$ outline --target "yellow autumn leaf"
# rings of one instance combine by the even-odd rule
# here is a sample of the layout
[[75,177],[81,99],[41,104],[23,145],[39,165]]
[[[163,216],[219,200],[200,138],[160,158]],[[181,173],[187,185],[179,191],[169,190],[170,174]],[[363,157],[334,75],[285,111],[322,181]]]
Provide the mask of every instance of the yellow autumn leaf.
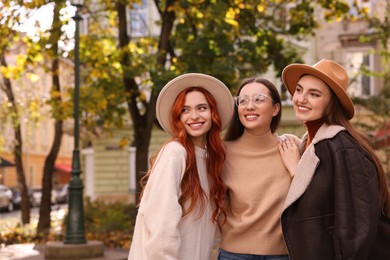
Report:
[[26,58],[25,60],[25,55],[20,54],[20,56],[19,54],[16,58],[16,64],[19,66],[23,66],[25,62]]
[[265,5],[259,4],[257,6],[257,10],[259,13],[264,12],[264,11],[266,7]]
[[239,9],[236,9],[236,10],[232,8],[228,8],[230,9],[226,12],[225,17],[225,22],[234,26],[238,26],[239,25],[237,21],[235,20],[236,16],[236,14],[240,13],[239,12]]
[[229,19],[225,18],[225,22],[234,26],[236,27],[240,24],[235,20]]
[[61,92],[59,91],[51,91],[51,97],[53,98],[60,97],[61,96]]
[[31,101],[29,104],[30,109],[35,111],[38,110],[39,106],[38,102],[34,101]]
[[134,43],[130,43],[128,46],[130,52],[135,52],[137,48],[135,44]]
[[122,137],[119,141],[119,146],[122,148],[124,148],[128,146],[129,145],[129,141],[127,137]]
[[3,76],[4,74],[4,77],[9,78],[10,78],[11,74],[11,72],[9,68],[10,67],[1,66],[0,71]]
[[27,73],[26,77],[32,82],[35,83],[38,81],[39,81],[40,78],[39,75],[38,75],[34,73]]
[[236,14],[233,8],[229,8],[225,15],[225,19],[234,19]]
[[99,103],[98,101],[99,107],[101,109],[106,109],[107,107],[107,100],[105,99],[101,99]]
[[113,94],[113,93],[107,96],[108,101],[109,100],[112,100],[116,98],[116,94]]
[[43,61],[43,55],[40,53],[39,53],[34,57],[34,61],[39,62]]
[[146,96],[144,92],[141,92],[139,96],[139,100],[142,102],[145,102],[146,100]]

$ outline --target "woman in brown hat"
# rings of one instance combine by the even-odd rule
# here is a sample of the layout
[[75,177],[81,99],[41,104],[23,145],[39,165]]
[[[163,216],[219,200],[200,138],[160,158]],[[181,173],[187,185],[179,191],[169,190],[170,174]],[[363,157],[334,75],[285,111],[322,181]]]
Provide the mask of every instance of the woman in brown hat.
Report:
[[233,111],[233,100],[229,89],[219,80],[208,75],[196,73],[190,73],[179,76],[167,83],[158,96],[156,108],[157,119],[164,130],[173,137],[163,145],[156,156],[152,158],[150,170],[146,175],[147,183],[142,192],[129,259],[134,260],[155,260],[159,259],[196,260],[209,260],[213,244],[217,218],[219,214],[226,215],[225,196],[225,191],[220,174],[225,157],[225,153],[220,135],[221,130],[227,126]]
[[293,64],[286,67],[282,74],[283,82],[293,97],[293,104],[297,119],[305,124],[307,130],[301,146],[302,158],[296,158],[297,164],[294,177],[285,202],[281,219],[284,237],[290,259],[304,260],[357,259],[390,259],[390,198],[385,173],[367,138],[352,127],[350,120],[354,115],[354,106],[347,94],[348,78],[345,69],[334,61],[324,59],[312,66],[300,64]]

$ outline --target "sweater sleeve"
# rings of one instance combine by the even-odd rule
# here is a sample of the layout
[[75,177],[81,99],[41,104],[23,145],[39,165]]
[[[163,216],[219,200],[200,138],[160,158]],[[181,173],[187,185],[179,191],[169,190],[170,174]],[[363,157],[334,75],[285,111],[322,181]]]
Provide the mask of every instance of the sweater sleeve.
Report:
[[185,170],[186,160],[186,151],[178,142],[170,142],[161,150],[157,158],[146,186],[140,206],[139,214],[143,215],[144,226],[146,235],[144,242],[144,251],[148,260],[159,259],[170,260],[179,259],[179,252],[181,239],[178,227],[182,216],[182,210],[178,201],[181,193],[180,188],[180,183]]
[[363,259],[367,259],[375,238],[378,221],[379,203],[378,184],[376,168],[373,163],[361,149],[353,148],[341,149],[335,153],[334,158],[336,167],[334,167],[335,185],[334,189],[335,195],[334,205],[335,209],[334,236],[335,259],[348,259],[352,260]]

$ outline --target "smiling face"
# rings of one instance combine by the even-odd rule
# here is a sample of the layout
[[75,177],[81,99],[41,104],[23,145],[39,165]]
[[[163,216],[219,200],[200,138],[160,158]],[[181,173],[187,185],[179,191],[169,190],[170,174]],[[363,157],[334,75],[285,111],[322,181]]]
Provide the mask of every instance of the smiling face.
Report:
[[326,83],[314,76],[309,75],[305,75],[298,81],[296,89],[293,95],[293,103],[296,116],[297,120],[304,122],[313,121],[322,118],[327,107],[332,97],[332,93],[330,89],[326,84]]
[[193,91],[186,94],[184,104],[182,111],[180,115],[180,120],[183,124],[187,133],[190,137],[195,146],[202,147],[206,146],[206,140],[207,134],[211,128],[212,124],[211,114],[211,110],[204,94],[197,91]]
[[[238,107],[238,115],[241,122],[248,132],[254,135],[260,135],[265,133],[270,130],[270,125],[273,117],[277,115],[280,109],[279,104],[273,104],[272,98],[270,98],[270,93],[267,87],[259,82],[253,82],[249,83],[242,88],[239,94],[240,98],[241,97],[247,96],[249,101],[246,105],[241,106],[240,104]],[[261,94],[268,97],[264,99],[264,102],[260,102],[256,101],[257,94]]]

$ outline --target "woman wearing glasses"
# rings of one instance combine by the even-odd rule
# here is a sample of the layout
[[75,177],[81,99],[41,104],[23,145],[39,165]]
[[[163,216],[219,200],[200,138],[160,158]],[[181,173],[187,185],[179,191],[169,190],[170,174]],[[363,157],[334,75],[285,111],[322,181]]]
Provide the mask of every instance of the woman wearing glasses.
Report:
[[288,259],[287,250],[283,239],[280,218],[282,207],[290,185],[292,177],[283,162],[278,147],[283,151],[299,154],[296,145],[289,145],[289,142],[299,143],[301,141],[296,137],[291,135],[280,137],[275,133],[281,118],[281,98],[275,86],[269,80],[252,77],[244,80],[239,88],[235,101],[235,107],[232,120],[225,136],[227,155],[223,170],[223,178],[227,188],[230,210],[225,218],[220,218],[221,241],[218,260],[265,259],[281,260]]

